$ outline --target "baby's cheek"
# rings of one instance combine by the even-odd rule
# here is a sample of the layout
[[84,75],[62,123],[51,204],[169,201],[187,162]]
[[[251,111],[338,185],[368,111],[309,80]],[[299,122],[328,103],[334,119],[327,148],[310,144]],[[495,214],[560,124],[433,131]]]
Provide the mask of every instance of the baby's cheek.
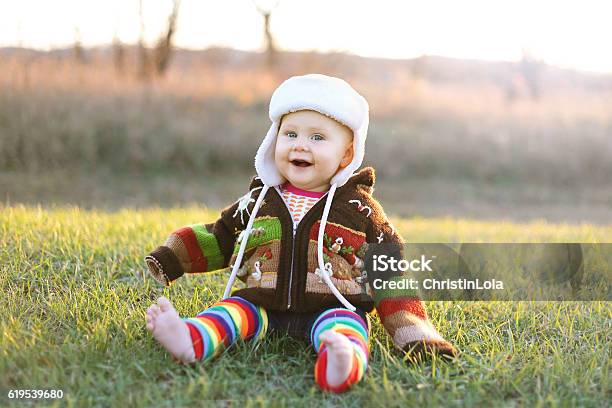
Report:
[[277,168],[277,169],[281,169],[283,166],[283,157],[281,153],[277,150],[275,150],[274,159],[274,163]]

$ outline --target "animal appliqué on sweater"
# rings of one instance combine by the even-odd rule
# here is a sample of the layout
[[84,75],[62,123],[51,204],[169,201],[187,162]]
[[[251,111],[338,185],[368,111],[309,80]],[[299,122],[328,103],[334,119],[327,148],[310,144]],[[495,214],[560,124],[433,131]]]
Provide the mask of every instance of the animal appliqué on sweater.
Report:
[[254,263],[245,263],[238,271],[238,277],[245,277],[250,273],[251,277],[257,281],[261,280],[262,275],[262,271],[261,269],[264,263],[265,262],[273,259],[273,252],[270,246],[262,246],[264,247],[259,247],[254,255]]
[[[339,224],[327,222],[323,238],[323,258],[324,264],[330,263],[336,267],[333,268],[333,276],[340,279],[350,279],[361,275],[361,271],[363,268],[363,261],[367,248],[366,238],[364,233],[356,231]],[[319,221],[313,225],[310,234],[310,240],[312,247],[316,246],[317,234],[318,236]],[[338,270],[338,257],[347,262],[343,265],[348,265],[349,271]]]

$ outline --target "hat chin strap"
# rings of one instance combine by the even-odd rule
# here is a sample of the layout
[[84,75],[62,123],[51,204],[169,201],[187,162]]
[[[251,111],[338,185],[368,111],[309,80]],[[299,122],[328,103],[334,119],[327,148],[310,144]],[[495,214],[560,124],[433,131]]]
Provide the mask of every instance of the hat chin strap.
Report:
[[[330,263],[326,269],[323,258],[323,237],[332,201],[337,187],[337,183],[333,183],[329,190],[319,228],[317,243],[317,252],[318,264],[320,272],[320,276],[327,285],[336,298],[348,309],[352,311],[357,309],[340,293],[331,280],[332,271]],[[252,229],[252,226],[262,201],[269,188],[268,184],[264,184],[256,202],[243,236],[240,248],[233,266],[232,271],[224,292],[223,299],[228,298],[232,287],[237,275],[246,247],[247,242]]]
[[337,299],[348,309],[352,311],[357,309],[340,293],[331,280],[332,271],[331,268],[331,264],[328,264],[330,268],[326,268],[323,259],[323,238],[329,212],[334,195],[337,187],[337,183],[334,183],[329,190],[320,224],[320,227],[318,232],[317,247],[317,253],[319,269],[321,272],[321,276],[324,281]]
[[243,236],[237,257],[233,265],[231,274],[229,278],[223,295],[223,299],[227,299],[230,295],[231,289],[236,278],[239,268],[241,264],[244,253],[246,249],[247,242],[250,235],[255,218],[263,200],[269,188],[268,184],[264,184],[262,189],[255,204]]

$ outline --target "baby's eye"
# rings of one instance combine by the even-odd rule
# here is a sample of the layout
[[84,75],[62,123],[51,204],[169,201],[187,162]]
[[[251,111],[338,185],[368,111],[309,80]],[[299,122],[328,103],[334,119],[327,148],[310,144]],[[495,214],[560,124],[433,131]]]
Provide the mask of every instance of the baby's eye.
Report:
[[297,137],[297,134],[295,132],[289,131],[285,133],[286,135],[287,136],[291,138]]
[[324,140],[324,136],[320,134],[314,134],[313,136],[312,134],[312,139],[316,141]]

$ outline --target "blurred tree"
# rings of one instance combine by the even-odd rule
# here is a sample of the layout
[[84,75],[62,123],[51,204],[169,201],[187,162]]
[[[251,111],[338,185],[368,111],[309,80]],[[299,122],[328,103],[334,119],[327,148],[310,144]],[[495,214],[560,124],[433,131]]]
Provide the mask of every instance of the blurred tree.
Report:
[[125,68],[125,48],[118,35],[116,30],[113,37],[113,47],[112,45],[113,53],[113,61],[116,72],[122,74]]
[[521,61],[520,61],[518,66],[520,74],[529,90],[530,95],[533,100],[538,99],[541,94],[541,78],[544,65],[542,61],[535,58],[529,50],[523,48]]
[[155,68],[158,75],[163,75],[168,67],[173,47],[172,43],[174,35],[176,31],[176,26],[181,0],[173,0],[173,7],[171,13],[168,18],[167,26],[165,31],[158,40],[154,52],[154,56]]
[[272,11],[278,6],[280,0],[253,0],[253,2],[258,11],[264,17],[264,36],[266,47],[267,62],[270,67],[274,66],[276,58],[277,48],[272,34],[270,28],[270,23]]
[[143,0],[139,0],[140,35],[138,44],[139,58],[139,77],[146,81],[153,73],[159,76],[163,76],[167,69],[170,61],[173,48],[173,41],[177,28],[177,23],[179,8],[182,0],[173,0],[173,4],[171,12],[168,18],[167,27],[157,40],[153,49],[149,50],[145,43],[145,28],[143,6]]
[[145,42],[145,28],[143,8],[143,0],[139,0],[139,19],[140,25],[138,45],[138,56],[139,66],[138,75],[140,79],[145,80],[149,79],[150,75],[150,63],[149,54],[146,47]]
[[77,62],[81,63],[85,63],[86,62],[85,53],[82,44],[80,30],[77,25],[76,27],[75,25],[74,32],[74,42],[73,46],[74,56]]

